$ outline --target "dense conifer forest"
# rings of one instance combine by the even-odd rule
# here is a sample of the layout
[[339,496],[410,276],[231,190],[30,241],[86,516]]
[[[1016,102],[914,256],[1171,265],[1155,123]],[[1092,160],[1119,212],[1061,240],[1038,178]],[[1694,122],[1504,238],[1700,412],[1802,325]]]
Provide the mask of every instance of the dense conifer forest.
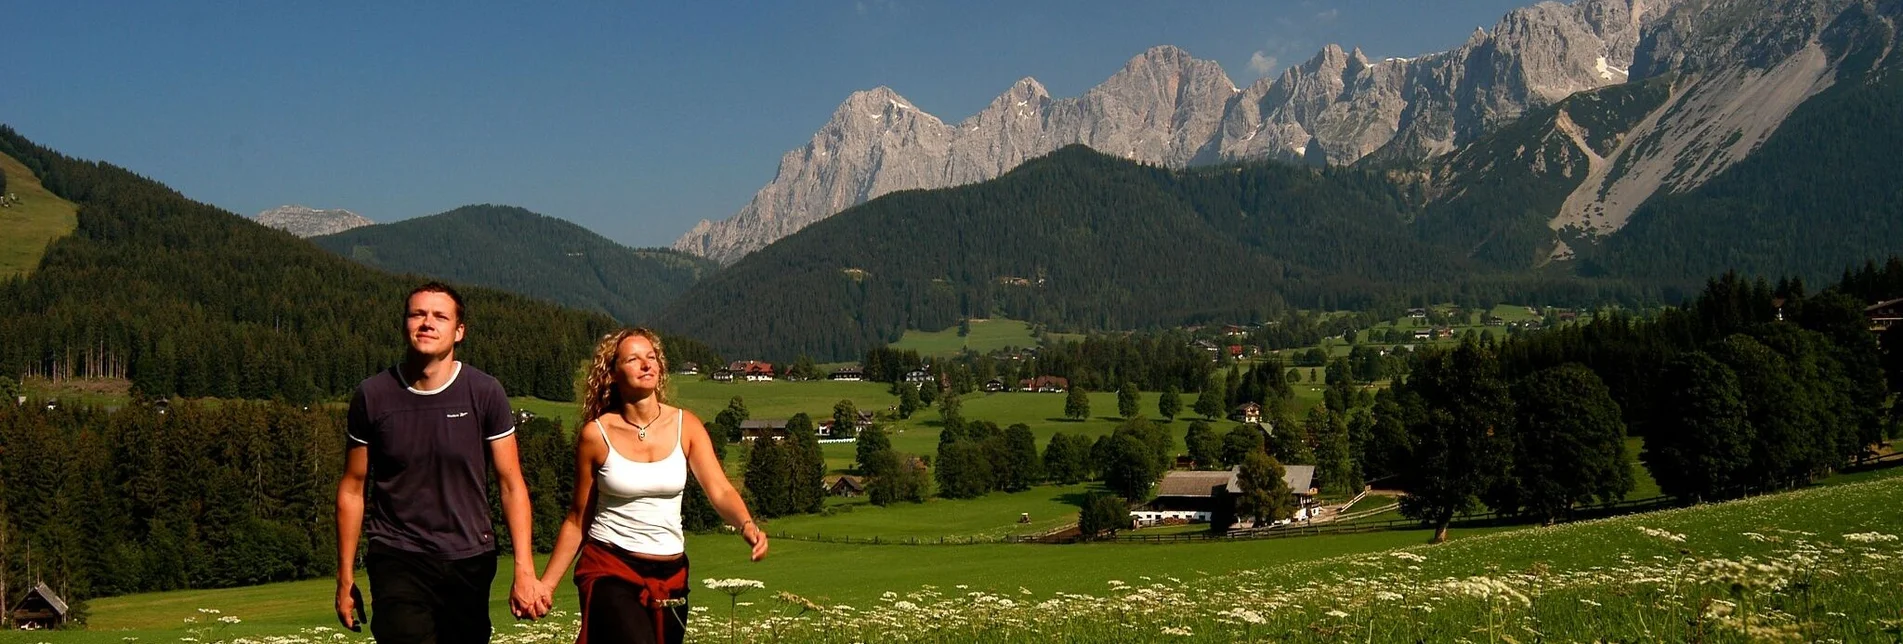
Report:
[[[363,378],[398,359],[402,345],[399,325],[403,294],[424,280],[393,276],[340,259],[304,241],[186,197],[162,185],[111,164],[74,159],[32,143],[9,128],[0,128],[0,151],[30,167],[50,191],[79,205],[78,230],[52,243],[32,276],[0,281],[0,362],[11,376],[130,378],[141,395],[313,401],[345,395]],[[467,338],[458,357],[498,377],[512,395],[533,395],[553,400],[574,399],[574,373],[596,339],[615,323],[605,315],[565,309],[522,296],[481,288],[468,288]]]
[[486,286],[556,302],[572,308],[605,313],[627,324],[643,323],[697,280],[719,267],[713,261],[666,248],[630,249],[573,223],[516,207],[484,204],[467,206],[436,215],[364,227],[310,239],[317,245],[358,262],[391,272],[424,275],[463,284]]

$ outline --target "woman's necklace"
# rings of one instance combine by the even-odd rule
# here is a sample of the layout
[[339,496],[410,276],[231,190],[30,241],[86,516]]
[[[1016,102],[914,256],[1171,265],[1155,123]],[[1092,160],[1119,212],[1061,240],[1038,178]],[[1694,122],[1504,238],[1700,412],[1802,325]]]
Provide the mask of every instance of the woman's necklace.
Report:
[[628,422],[637,429],[637,439],[644,441],[647,439],[648,429],[665,414],[658,413],[655,417],[644,424],[636,421],[631,416],[626,418]]

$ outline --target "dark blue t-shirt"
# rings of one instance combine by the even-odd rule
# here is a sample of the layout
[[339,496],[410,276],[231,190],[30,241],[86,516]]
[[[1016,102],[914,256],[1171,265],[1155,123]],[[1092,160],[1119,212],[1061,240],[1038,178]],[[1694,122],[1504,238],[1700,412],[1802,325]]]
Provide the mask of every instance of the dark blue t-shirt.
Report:
[[494,552],[496,546],[486,487],[491,462],[487,443],[514,434],[511,410],[504,389],[495,378],[460,362],[450,383],[434,391],[413,390],[394,367],[362,381],[349,407],[347,437],[353,446],[367,446],[369,454],[365,532],[372,544],[452,560]]

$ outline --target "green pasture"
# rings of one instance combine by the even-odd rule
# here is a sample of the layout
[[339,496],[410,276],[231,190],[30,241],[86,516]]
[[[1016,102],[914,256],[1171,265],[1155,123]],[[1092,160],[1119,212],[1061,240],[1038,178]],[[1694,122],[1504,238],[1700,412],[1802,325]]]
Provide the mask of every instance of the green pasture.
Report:
[[0,278],[29,273],[37,266],[49,243],[72,232],[77,226],[76,206],[46,191],[32,171],[11,157],[0,153],[0,170],[6,177],[6,189],[20,200],[0,210],[0,263]]
[[957,326],[938,331],[907,330],[898,342],[890,344],[890,348],[897,350],[913,350],[924,356],[953,356],[967,349],[980,353],[1011,347],[1033,347],[1038,344],[1029,323],[1001,318],[975,319],[969,321],[970,333],[961,337]]
[[[1086,493],[1102,487],[1094,483],[1065,486],[1040,486],[1018,493],[995,492],[978,498],[965,500],[929,499],[923,503],[900,503],[882,507],[871,504],[862,497],[835,500],[828,505],[829,514],[800,515],[777,518],[766,522],[766,529],[773,534],[789,533],[796,538],[879,537],[883,539],[994,538],[1003,536],[1040,533],[1075,522]],[[1018,523],[1024,513],[1032,519],[1029,523]]]

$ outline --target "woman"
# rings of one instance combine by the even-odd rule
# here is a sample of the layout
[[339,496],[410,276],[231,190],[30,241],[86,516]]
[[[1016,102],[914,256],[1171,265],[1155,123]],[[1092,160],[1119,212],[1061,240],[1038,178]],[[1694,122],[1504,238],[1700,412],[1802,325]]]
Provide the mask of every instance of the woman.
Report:
[[582,418],[589,419],[577,432],[577,474],[574,496],[541,581],[551,594],[579,550],[574,575],[583,611],[579,642],[682,642],[686,617],[687,565],[681,527],[681,500],[689,468],[722,518],[740,529],[755,562],[767,555],[768,542],[723,471],[706,428],[695,415],[665,404],[667,362],[659,336],[646,329],[628,329],[609,335],[598,345],[588,378]]

